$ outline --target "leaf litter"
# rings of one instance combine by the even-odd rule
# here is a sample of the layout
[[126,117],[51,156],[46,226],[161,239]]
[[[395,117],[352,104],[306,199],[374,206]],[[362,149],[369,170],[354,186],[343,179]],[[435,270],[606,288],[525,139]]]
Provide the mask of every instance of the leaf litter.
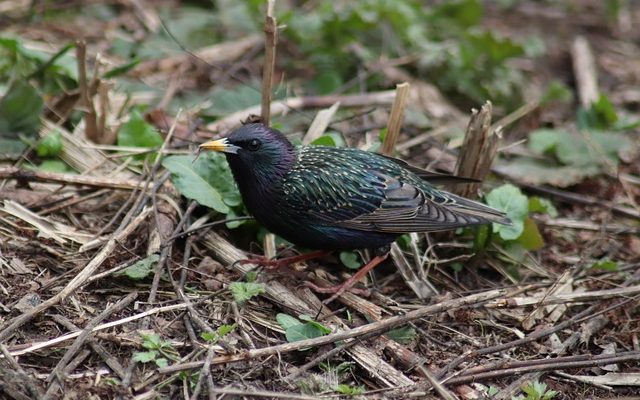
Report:
[[[334,279],[361,260],[352,252],[285,271],[268,272],[234,262],[261,250],[257,224],[248,221],[231,229],[225,219],[246,214],[223,157],[206,153],[195,159],[192,152],[220,121],[259,103],[260,37],[261,4],[219,1],[220,9],[184,9],[159,2],[147,7],[145,17],[127,6],[89,5],[83,17],[36,7],[36,12],[53,12],[50,26],[11,18],[0,36],[0,97],[0,238],[0,332],[3,393],[18,398],[60,397],[64,392],[101,398],[221,394],[315,396],[334,395],[399,398],[424,393],[473,398],[492,393],[497,398],[570,398],[579,391],[587,397],[638,395],[638,262],[637,241],[640,163],[636,131],[639,117],[625,90],[613,82],[625,82],[637,73],[629,56],[607,49],[618,39],[632,46],[633,31],[624,31],[623,16],[638,6],[629,2],[615,20],[596,20],[578,11],[569,31],[594,23],[604,28],[589,38],[600,49],[601,95],[590,108],[573,108],[529,87],[523,76],[546,81],[558,56],[520,38],[522,18],[541,28],[566,11],[541,4],[488,5],[468,0],[418,10],[411,0],[386,9],[383,2],[283,12],[278,64],[285,79],[274,95],[285,104],[295,91],[302,105],[274,117],[274,125],[292,134],[292,140],[374,149],[380,146],[391,102],[385,92],[401,71],[420,91],[420,107],[409,107],[398,147],[403,158],[415,165],[444,169],[461,142],[459,135],[437,127],[449,125],[462,131],[468,120],[465,110],[491,98],[500,116],[508,116],[534,92],[544,98],[536,112],[507,126],[504,150],[492,170],[500,177],[486,183],[484,201],[507,212],[515,226],[479,232],[464,229],[447,237],[419,237],[399,242],[399,257],[442,294],[419,300],[393,268],[376,271],[369,298],[349,292],[324,309],[318,296],[299,286],[304,279]],[[85,138],[87,109],[82,93],[88,93],[114,142],[95,144]],[[81,85],[74,42],[80,32],[87,33],[88,81]],[[390,46],[381,60],[376,45],[383,35],[417,57],[396,53]],[[189,115],[162,125],[150,112],[155,104],[165,104],[163,116]],[[304,136],[319,108],[334,106],[320,117],[321,129]],[[544,29],[538,42],[562,48],[561,38]],[[353,107],[350,86],[361,87],[360,107]],[[179,130],[159,153],[171,126]],[[209,269],[202,266],[209,256],[220,263]],[[159,19],[169,24],[169,34],[158,26]],[[574,201],[576,197],[597,199],[586,204]],[[182,51],[176,40],[203,60]],[[77,32],[61,29],[66,20]],[[138,149],[134,156],[117,148]],[[398,316],[397,325],[384,325]]]

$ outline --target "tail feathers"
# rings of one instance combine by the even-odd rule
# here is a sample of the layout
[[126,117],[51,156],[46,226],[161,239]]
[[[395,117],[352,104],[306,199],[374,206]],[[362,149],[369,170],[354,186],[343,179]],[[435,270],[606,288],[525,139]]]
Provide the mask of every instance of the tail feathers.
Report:
[[461,214],[475,217],[487,222],[484,223],[491,223],[489,222],[498,223],[504,225],[511,225],[512,223],[505,213],[481,203],[448,193],[447,196],[454,203],[448,205],[448,208],[453,211]]

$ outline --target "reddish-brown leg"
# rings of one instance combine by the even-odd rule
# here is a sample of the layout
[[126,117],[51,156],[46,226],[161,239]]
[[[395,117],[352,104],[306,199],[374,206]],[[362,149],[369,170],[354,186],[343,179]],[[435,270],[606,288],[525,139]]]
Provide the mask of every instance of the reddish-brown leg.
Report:
[[238,263],[241,264],[254,264],[262,266],[267,269],[276,269],[294,264],[300,262],[322,257],[330,253],[329,252],[323,251],[317,251],[295,256],[278,259],[267,259],[264,257],[256,257],[244,260],[239,260]]
[[346,291],[352,288],[355,284],[359,280],[370,271],[384,261],[388,257],[388,253],[382,256],[377,256],[372,259],[353,275],[341,284],[339,285],[323,288],[309,282],[304,283],[317,292],[326,293],[335,293],[330,297],[322,302],[327,305]]

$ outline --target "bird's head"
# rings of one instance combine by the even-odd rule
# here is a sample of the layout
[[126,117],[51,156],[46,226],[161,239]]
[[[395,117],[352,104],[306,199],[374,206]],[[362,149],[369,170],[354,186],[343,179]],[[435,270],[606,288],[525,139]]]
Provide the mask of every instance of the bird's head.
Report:
[[225,138],[204,143],[200,145],[200,150],[211,150],[225,153],[225,155],[237,182],[241,185],[243,180],[256,180],[268,183],[284,175],[289,171],[295,160],[295,149],[289,140],[279,131],[268,127],[260,123],[251,123],[238,128]]

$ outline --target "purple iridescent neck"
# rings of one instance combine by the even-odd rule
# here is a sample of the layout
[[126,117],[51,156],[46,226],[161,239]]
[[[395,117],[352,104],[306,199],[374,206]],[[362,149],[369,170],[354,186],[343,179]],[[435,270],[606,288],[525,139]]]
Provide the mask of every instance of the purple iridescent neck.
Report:
[[[260,124],[247,124],[233,132],[228,138],[229,142],[238,144],[241,149],[235,154],[225,154],[235,179],[246,202],[247,198],[267,194],[273,186],[277,186],[281,179],[291,170],[296,159],[296,150],[289,140],[280,132]],[[256,140],[260,142],[259,148],[254,151],[249,150],[246,144]]]

